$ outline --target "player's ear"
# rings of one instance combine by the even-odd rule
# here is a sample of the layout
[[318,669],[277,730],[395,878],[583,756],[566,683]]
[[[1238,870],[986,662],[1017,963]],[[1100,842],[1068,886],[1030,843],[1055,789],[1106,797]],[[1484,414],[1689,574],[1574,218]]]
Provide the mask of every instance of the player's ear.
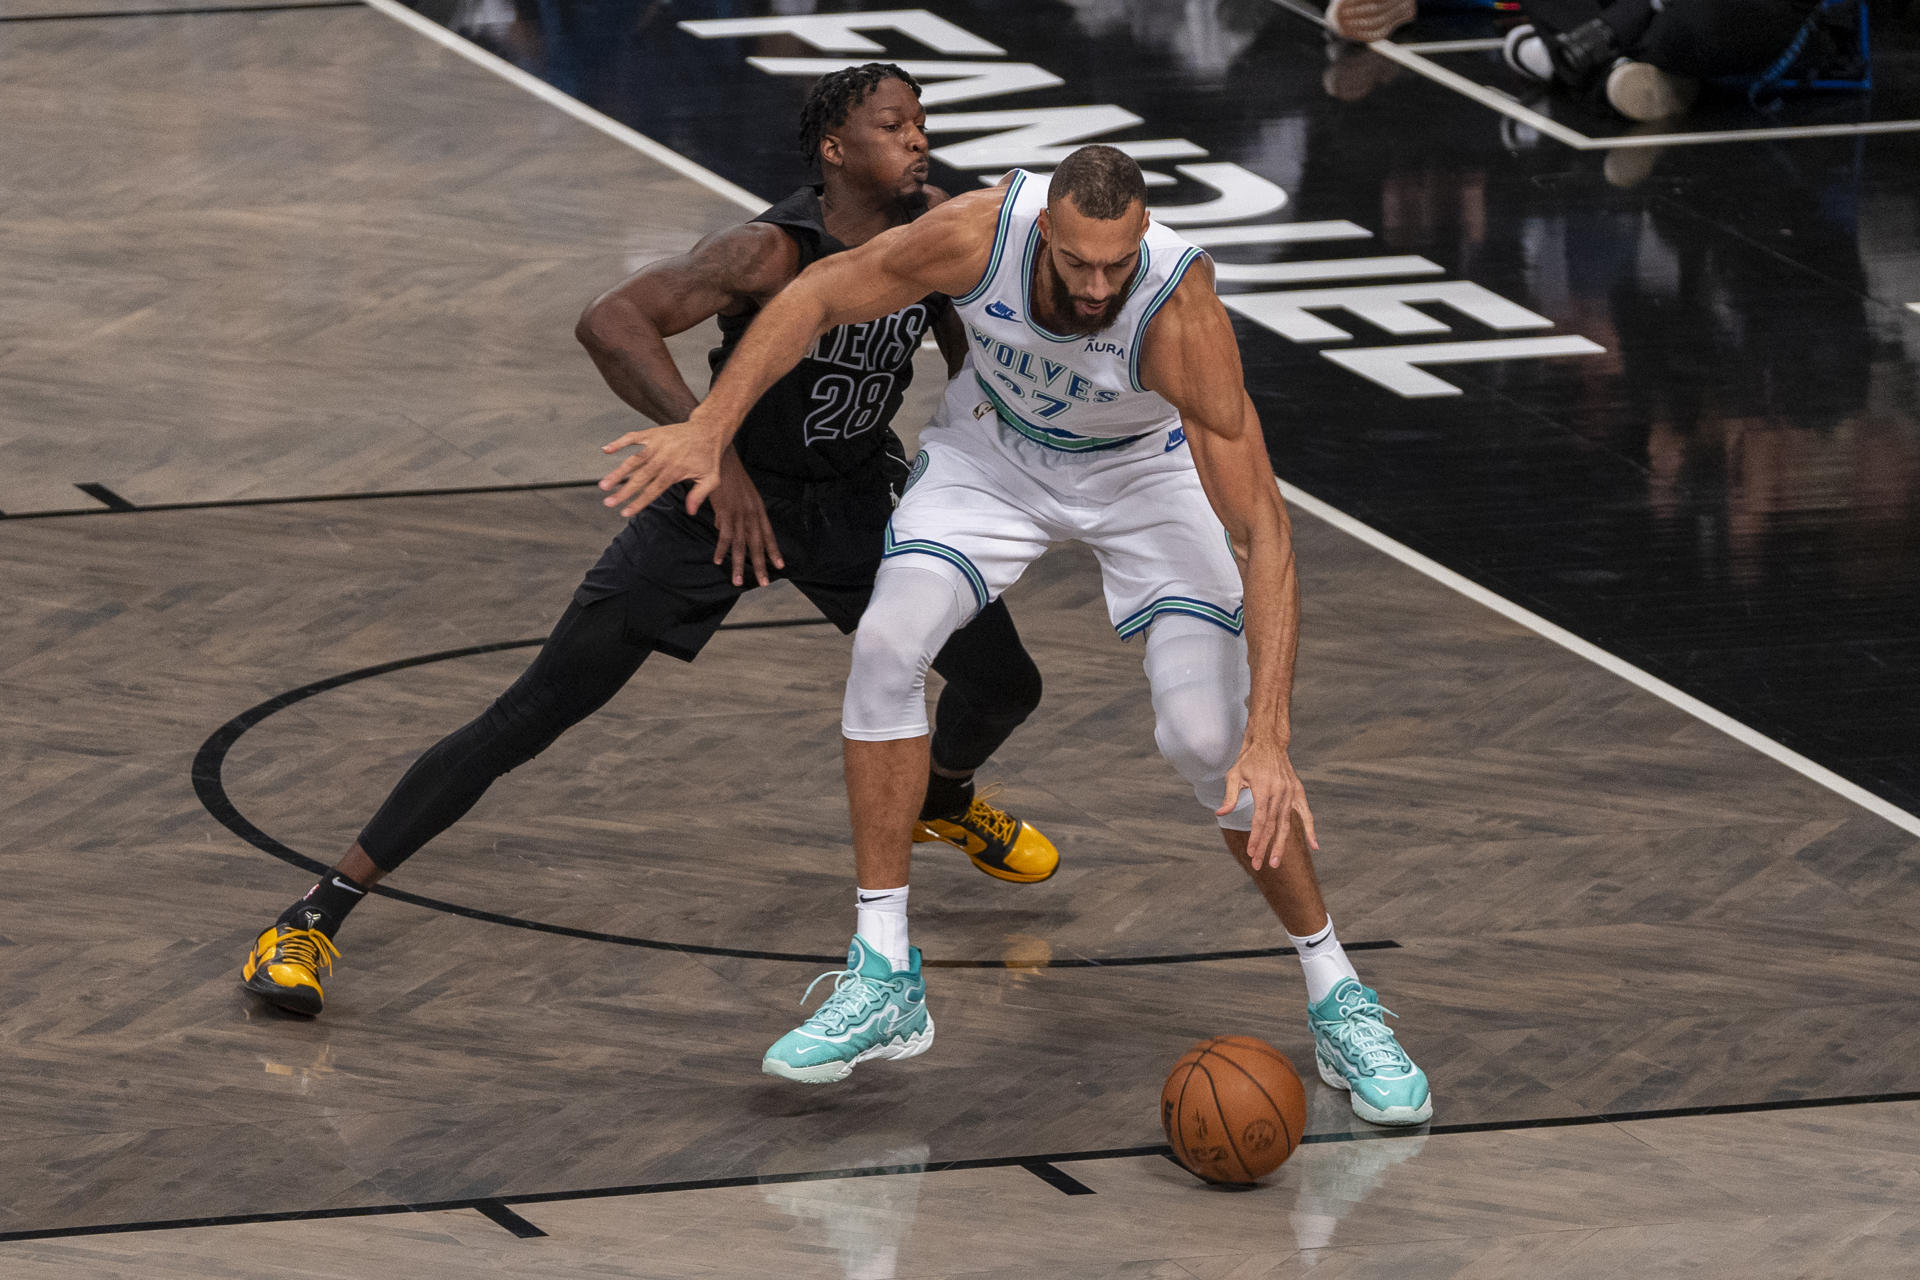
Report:
[[1050,216],[1049,210],[1043,207],[1039,212],[1037,218],[1037,226],[1042,239],[1051,240]]
[[822,137],[820,145],[820,158],[823,166],[841,167],[844,163],[844,154],[839,138],[829,134]]

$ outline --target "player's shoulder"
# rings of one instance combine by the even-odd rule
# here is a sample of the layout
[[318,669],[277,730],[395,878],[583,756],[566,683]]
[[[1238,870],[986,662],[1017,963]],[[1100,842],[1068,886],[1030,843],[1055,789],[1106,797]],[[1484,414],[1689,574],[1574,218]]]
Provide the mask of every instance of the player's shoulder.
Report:
[[695,245],[690,257],[717,283],[741,293],[760,295],[776,292],[797,275],[800,268],[800,249],[793,236],[775,223],[753,221],[731,226],[707,235]]
[[1211,257],[1182,238],[1156,246],[1149,240],[1151,250],[1166,262],[1171,288],[1161,306],[1156,309],[1153,319],[1176,318],[1204,314],[1211,316],[1222,307],[1215,286],[1215,273]]

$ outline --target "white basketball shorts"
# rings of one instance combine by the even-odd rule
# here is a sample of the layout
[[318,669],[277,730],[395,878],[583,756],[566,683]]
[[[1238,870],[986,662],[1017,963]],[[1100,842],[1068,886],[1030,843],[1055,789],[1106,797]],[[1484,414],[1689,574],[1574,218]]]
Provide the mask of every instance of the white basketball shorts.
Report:
[[1242,584],[1226,533],[1205,496],[1183,434],[1177,425],[1114,447],[1059,449],[1037,442],[1006,426],[984,401],[977,415],[955,386],[921,437],[921,452],[886,532],[885,557],[932,556],[960,570],[973,588],[978,608],[998,597],[1053,543],[1079,541],[1090,547],[1099,562],[1110,619],[1123,639],[1139,635],[1157,618],[1171,613],[1196,617],[1238,634],[1243,626]]

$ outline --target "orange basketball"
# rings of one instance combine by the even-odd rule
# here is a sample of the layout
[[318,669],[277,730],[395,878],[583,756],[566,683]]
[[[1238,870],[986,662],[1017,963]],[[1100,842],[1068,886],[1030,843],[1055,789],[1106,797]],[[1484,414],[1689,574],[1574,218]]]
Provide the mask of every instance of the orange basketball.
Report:
[[1304,1133],[1306,1109],[1305,1092],[1299,1076],[1287,1058],[1266,1042],[1250,1036],[1213,1037],[1194,1046],[1175,1065],[1162,1091],[1161,1113],[1163,1125],[1177,1161],[1208,1183],[1248,1184],[1273,1171],[1293,1153]]

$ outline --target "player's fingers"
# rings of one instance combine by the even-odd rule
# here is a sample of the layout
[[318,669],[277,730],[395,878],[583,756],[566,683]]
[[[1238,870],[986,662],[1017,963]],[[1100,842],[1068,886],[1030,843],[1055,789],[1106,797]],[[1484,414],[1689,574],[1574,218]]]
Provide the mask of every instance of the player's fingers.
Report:
[[1241,791],[1245,789],[1245,785],[1240,776],[1239,767],[1236,765],[1230,768],[1225,780],[1225,798],[1223,804],[1215,811],[1217,816],[1227,816],[1237,807]]
[[[689,515],[695,514],[700,506],[717,487],[717,476],[704,476],[695,480],[690,487],[685,509]],[[663,483],[654,496],[670,487],[670,483]]]
[[[626,482],[615,496],[615,500],[623,504],[623,514],[630,516],[645,508],[662,495],[674,482],[669,463],[650,454],[641,456]],[[700,504],[696,501],[690,501],[686,511],[690,516],[696,513]]]
[[761,520],[756,522],[750,521],[747,526],[747,548],[750,562],[757,584],[763,587],[769,585],[770,579],[767,564],[767,537],[765,531],[765,521]]
[[761,507],[756,513],[755,523],[764,563],[769,560],[775,567],[783,568],[776,537],[765,509]]
[[626,433],[602,446],[603,452],[611,453],[623,448],[642,443],[644,432],[635,431]]
[[[731,581],[736,586],[743,585],[749,547],[747,539],[742,534],[736,534],[731,544]],[[765,585],[763,576],[760,585]]]
[[639,463],[641,455],[636,455],[619,461],[599,482],[598,487],[604,491],[612,489],[624,479]]
[[1268,867],[1278,867],[1284,845],[1276,838],[1278,825],[1274,813],[1275,806],[1270,803],[1263,804],[1256,802],[1255,818],[1249,841],[1249,850],[1253,866],[1257,869],[1264,865]]
[[1309,849],[1315,852],[1319,851],[1313,816],[1303,795],[1298,802],[1297,808],[1300,815],[1304,834]]
[[644,478],[634,473],[630,473],[608,477],[616,483],[608,486],[614,490],[604,501],[604,505],[611,507],[627,503],[631,498],[644,484]]

